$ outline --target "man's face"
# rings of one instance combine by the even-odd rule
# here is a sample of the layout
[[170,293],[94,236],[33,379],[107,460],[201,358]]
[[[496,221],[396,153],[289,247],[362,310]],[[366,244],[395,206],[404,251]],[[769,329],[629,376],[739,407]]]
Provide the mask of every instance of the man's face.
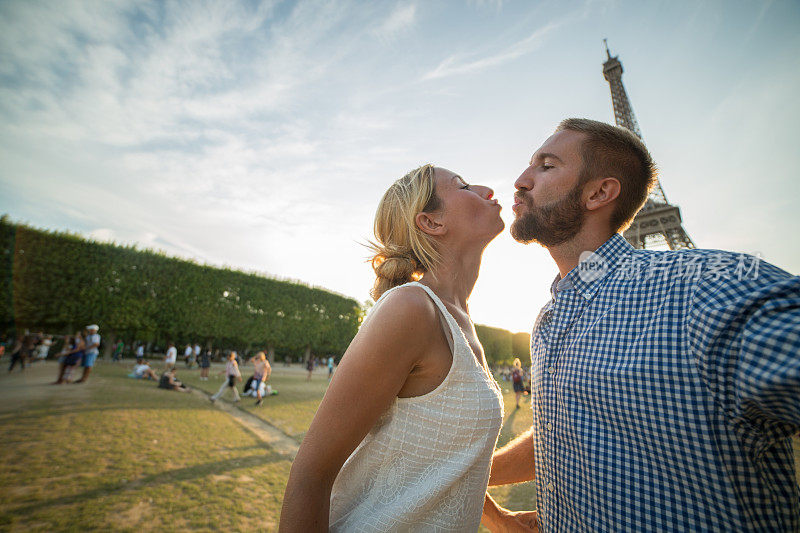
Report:
[[572,239],[580,230],[584,222],[586,211],[582,197],[581,173],[583,169],[581,154],[581,147],[584,137],[582,133],[563,130],[551,136],[533,155],[528,167],[515,182],[516,193],[513,208],[515,219],[510,229],[512,237],[519,242],[527,243],[537,242],[546,247],[556,246]]

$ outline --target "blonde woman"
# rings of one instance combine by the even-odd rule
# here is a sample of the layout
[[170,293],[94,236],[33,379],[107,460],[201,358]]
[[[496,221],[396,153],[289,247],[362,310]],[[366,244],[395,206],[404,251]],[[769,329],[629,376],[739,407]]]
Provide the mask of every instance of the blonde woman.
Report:
[[371,294],[377,301],[344,355],[294,461],[285,494],[280,525],[281,532],[344,531],[475,531],[479,528],[491,459],[502,421],[503,406],[500,388],[490,374],[466,305],[477,278],[484,249],[504,228],[499,206],[490,188],[470,184],[453,172],[425,164],[394,183],[381,199],[375,219],[376,252],[372,262],[377,277]]
[[240,402],[240,397],[236,387],[236,383],[241,380],[241,375],[236,358],[237,354],[235,351],[231,351],[229,355],[225,370],[220,372],[219,374],[225,373],[226,377],[226,380],[217,392],[209,398],[211,402],[214,402],[223,395],[227,387],[231,390],[234,397],[233,403]]

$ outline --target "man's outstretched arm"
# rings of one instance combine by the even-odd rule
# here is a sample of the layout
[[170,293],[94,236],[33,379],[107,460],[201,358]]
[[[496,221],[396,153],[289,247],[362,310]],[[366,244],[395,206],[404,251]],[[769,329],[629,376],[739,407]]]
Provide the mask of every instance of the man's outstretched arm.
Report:
[[494,452],[489,481],[489,485],[493,486],[524,482],[533,480],[535,476],[535,468],[533,434],[533,428],[530,429],[513,440],[509,444]]

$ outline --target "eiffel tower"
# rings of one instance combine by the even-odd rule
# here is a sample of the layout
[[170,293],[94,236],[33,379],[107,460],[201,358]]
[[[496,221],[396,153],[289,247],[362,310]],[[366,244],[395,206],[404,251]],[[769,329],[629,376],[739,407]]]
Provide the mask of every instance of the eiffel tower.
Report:
[[[679,207],[669,203],[658,180],[645,204],[635,217],[629,228],[622,235],[636,248],[661,248],[665,245],[672,250],[695,248],[694,243],[683,228]],[[629,129],[643,141],[642,135],[621,79],[623,71],[622,65],[617,56],[611,57],[606,38],[604,40],[608,59],[603,65],[603,73],[610,86],[616,125]]]

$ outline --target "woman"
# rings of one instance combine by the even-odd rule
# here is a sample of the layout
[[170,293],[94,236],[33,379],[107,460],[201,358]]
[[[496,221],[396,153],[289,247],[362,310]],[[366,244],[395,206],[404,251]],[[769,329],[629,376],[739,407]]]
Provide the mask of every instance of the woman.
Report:
[[513,389],[515,393],[516,397],[516,408],[520,407],[519,403],[520,397],[524,391],[523,378],[523,374],[521,366],[521,362],[517,357],[513,362],[513,368],[511,374]]
[[239,402],[240,398],[236,386],[237,381],[241,381],[241,375],[238,364],[236,360],[237,354],[235,351],[231,351],[227,362],[225,370],[220,372],[221,375],[224,372],[226,376],[226,380],[215,394],[210,397],[210,401],[214,402],[225,392],[226,388],[231,389],[234,397],[234,403]]
[[487,368],[482,349],[469,316],[467,301],[477,278],[483,249],[504,228],[499,206],[488,187],[469,185],[451,171],[426,165],[402,177],[384,194],[375,217],[376,253],[372,262],[377,278],[371,295],[378,300],[344,355],[293,463],[284,499],[280,528],[281,532],[434,530],[441,531],[476,531],[479,527],[491,460],[503,417],[502,394]]
[[158,387],[163,389],[187,392],[191,391],[175,377],[175,370],[173,367],[172,369],[165,371],[160,378],[159,381]]
[[64,357],[61,361],[57,381],[53,383],[54,385],[71,382],[71,375],[74,368],[82,359],[84,355],[85,343],[81,331],[78,331],[71,339],[65,338],[65,348],[61,354]]

